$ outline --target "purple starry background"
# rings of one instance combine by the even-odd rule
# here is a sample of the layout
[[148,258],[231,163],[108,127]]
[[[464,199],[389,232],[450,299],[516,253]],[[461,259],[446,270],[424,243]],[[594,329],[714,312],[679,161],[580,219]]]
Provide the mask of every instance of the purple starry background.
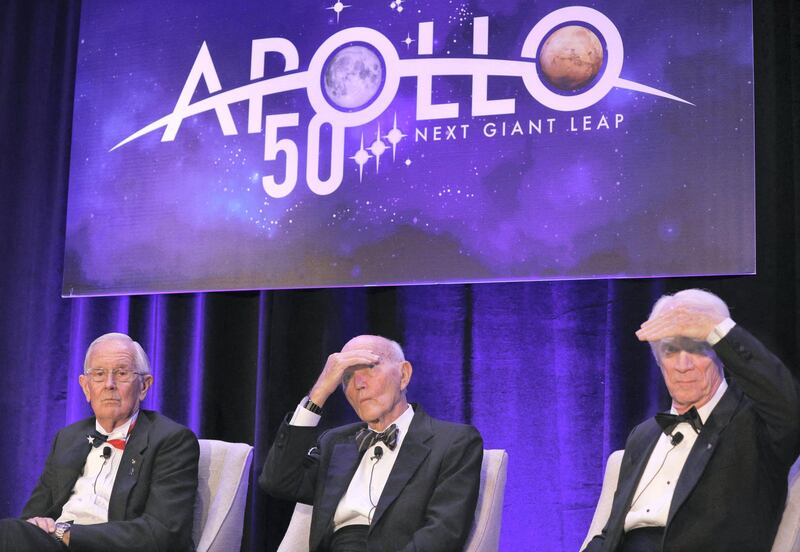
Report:
[[[344,182],[330,196],[315,196],[305,183],[306,129],[313,112],[303,89],[264,98],[264,115],[298,111],[301,125],[278,132],[299,144],[299,183],[289,196],[274,200],[263,191],[260,177],[273,171],[282,180],[281,161],[263,161],[264,133],[247,134],[247,101],[230,105],[238,135],[224,136],[213,110],[184,120],[173,142],[161,142],[163,127],[110,152],[113,145],[172,111],[202,43],[207,44],[224,91],[249,84],[251,40],[283,36],[297,47],[302,72],[323,40],[345,27],[364,26],[378,30],[393,43],[401,59],[417,59],[418,23],[434,21],[434,58],[472,57],[472,17],[489,16],[489,58],[517,60],[525,36],[541,18],[570,1],[401,1],[402,12],[387,2],[348,1],[337,16],[333,1],[114,2],[84,1],[75,98],[64,286],[65,296],[236,289],[752,273],[755,267],[752,15],[748,1],[592,2],[584,4],[604,13],[619,29],[625,50],[621,77],[683,98],[694,105],[614,87],[599,103],[575,113],[554,111],[535,101],[517,77],[489,78],[489,98],[516,98],[515,114],[479,117],[470,114],[471,80],[467,76],[434,78],[433,102],[459,102],[458,119],[416,120],[416,80],[404,76],[394,101],[377,120],[345,131]],[[405,137],[381,156],[379,171],[374,156],[365,163],[361,180],[354,157],[363,134],[365,147],[392,128],[395,115]],[[459,125],[456,139],[433,141],[434,126]],[[528,122],[554,118],[553,131],[527,134]],[[267,57],[266,78],[282,75],[283,61],[276,55]],[[595,128],[602,114],[612,119],[618,113],[625,118],[618,128]],[[526,131],[523,135],[499,136],[503,122],[509,131],[518,120]],[[590,116],[592,131],[570,131],[571,116],[581,128],[583,116]],[[481,131],[486,123],[495,123],[499,135],[489,138]],[[198,102],[209,95],[203,82],[192,99]],[[320,165],[329,164],[323,146]],[[427,129],[428,142],[415,138]]]

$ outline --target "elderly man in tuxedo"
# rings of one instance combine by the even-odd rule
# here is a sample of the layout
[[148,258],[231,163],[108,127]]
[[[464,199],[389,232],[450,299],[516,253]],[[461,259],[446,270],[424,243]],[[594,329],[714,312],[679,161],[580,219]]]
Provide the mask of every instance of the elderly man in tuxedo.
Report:
[[672,400],[671,413],[657,415],[636,427],[628,437],[609,520],[601,535],[595,537],[586,548],[590,551],[770,551],[786,499],[788,471],[800,451],[800,384],[779,359],[730,318],[728,307],[717,295],[691,288],[660,299],[654,306],[649,318],[636,333],[639,339],[650,343]]
[[194,550],[191,533],[197,482],[199,447],[195,435],[188,429],[155,412],[138,408],[153,383],[148,358],[140,345],[124,334],[110,333],[97,338],[88,348],[79,382],[95,415],[64,428],[56,435],[43,472],[19,519],[0,520],[0,550],[41,552],[69,550],[99,552],[117,551],[170,552]]
[[[309,545],[311,551],[401,551],[450,552],[462,549],[471,527],[478,493],[483,446],[481,438],[474,427],[435,419],[427,415],[420,405],[407,403],[406,391],[412,375],[412,367],[398,344],[380,336],[363,335],[350,340],[340,352],[330,355],[315,385],[283,423],[268,455],[259,482],[264,490],[277,497],[313,505]],[[316,428],[325,402],[340,384],[361,422],[333,429],[318,435]]]

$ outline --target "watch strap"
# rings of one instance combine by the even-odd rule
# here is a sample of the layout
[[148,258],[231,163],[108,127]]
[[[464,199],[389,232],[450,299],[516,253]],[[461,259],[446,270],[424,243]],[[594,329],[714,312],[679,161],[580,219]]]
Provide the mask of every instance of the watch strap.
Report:
[[70,530],[72,526],[72,522],[56,522],[55,527],[54,536],[57,541],[63,542],[64,534]]
[[308,397],[304,405],[304,408],[315,414],[320,415],[322,414],[322,407],[321,407],[310,400]]

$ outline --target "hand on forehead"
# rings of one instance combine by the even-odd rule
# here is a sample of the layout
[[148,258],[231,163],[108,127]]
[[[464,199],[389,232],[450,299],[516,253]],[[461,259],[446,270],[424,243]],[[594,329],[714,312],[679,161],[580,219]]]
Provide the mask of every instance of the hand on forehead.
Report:
[[667,305],[657,314],[642,324],[636,335],[639,340],[652,342],[674,337],[682,337],[704,342],[716,325],[725,320],[722,316],[709,306],[679,299],[675,299]]

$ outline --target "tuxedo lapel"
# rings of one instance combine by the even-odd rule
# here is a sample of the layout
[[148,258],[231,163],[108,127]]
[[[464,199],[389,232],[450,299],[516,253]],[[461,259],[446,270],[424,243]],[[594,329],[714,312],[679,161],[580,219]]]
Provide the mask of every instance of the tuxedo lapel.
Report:
[[311,530],[311,535],[317,535],[319,539],[323,538],[332,522],[338,504],[348,487],[354,475],[359,463],[359,455],[354,436],[356,431],[365,425],[356,426],[353,432],[342,435],[333,446],[324,484],[322,485],[323,493],[319,500],[314,504],[315,520],[315,527]]
[[81,474],[85,465],[91,446],[86,436],[94,430],[94,419],[92,418],[79,428],[77,436],[64,449],[59,460],[58,490],[53,494],[57,497],[53,504],[52,511],[60,515],[61,510],[68,500],[78,478]]
[[673,496],[667,522],[668,528],[677,511],[695,487],[716,448],[717,443],[721,433],[730,421],[741,398],[740,394],[733,388],[729,387],[704,424],[680,474]]
[[136,420],[136,424],[131,433],[121,459],[109,502],[108,521],[126,520],[126,508],[129,494],[137,483],[143,459],[144,454],[149,444],[149,432],[151,428],[151,423],[146,413],[140,410]]
[[[620,502],[623,506],[615,515],[619,518],[613,526],[620,537],[624,528],[624,521],[634,499],[634,494],[651,455],[661,434],[660,428],[653,422],[644,429],[644,434],[640,440],[641,444],[640,451],[631,450],[630,468],[624,465],[621,467],[620,484],[617,490]],[[629,470],[629,474],[624,473]]]
[[605,540],[602,550],[615,550],[620,546],[623,537],[625,520],[634,498],[634,494],[651,455],[662,432],[654,420],[648,420],[636,428],[634,435],[628,442],[618,478],[618,486],[616,490],[607,524]]
[[421,464],[430,453],[430,447],[424,443],[432,437],[433,433],[431,428],[430,419],[418,405],[414,404],[415,413],[410,425],[408,433],[405,437],[394,465],[391,471],[376,508],[372,523],[370,527],[370,532],[380,521],[382,516],[406,486]]

